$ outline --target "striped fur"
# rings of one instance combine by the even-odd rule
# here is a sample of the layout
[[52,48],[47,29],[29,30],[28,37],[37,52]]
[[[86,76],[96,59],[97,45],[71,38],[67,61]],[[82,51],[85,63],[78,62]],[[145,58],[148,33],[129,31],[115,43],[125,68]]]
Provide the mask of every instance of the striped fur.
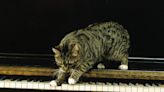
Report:
[[127,30],[117,23],[113,22],[106,22],[102,23],[98,23],[92,24],[85,28],[74,31],[66,35],[61,41],[59,45],[53,48],[53,50],[56,62],[59,68],[59,71],[53,76],[56,76],[56,83],[60,85],[67,75],[69,78],[74,79],[76,83],[84,72],[86,72],[93,67],[94,64],[101,61],[102,59],[106,59],[110,60],[119,61],[124,65],[128,65],[128,56],[129,40],[129,36]]

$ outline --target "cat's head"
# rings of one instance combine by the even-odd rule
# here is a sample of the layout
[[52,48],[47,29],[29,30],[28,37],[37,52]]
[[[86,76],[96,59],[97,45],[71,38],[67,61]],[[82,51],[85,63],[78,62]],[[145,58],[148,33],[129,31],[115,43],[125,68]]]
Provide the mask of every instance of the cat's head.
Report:
[[54,48],[52,48],[52,49],[54,53],[55,60],[57,65],[60,67],[66,68],[66,69],[72,66],[77,65],[75,64],[79,61],[80,57],[80,46],[77,42],[76,44],[72,44],[61,46],[57,46]]

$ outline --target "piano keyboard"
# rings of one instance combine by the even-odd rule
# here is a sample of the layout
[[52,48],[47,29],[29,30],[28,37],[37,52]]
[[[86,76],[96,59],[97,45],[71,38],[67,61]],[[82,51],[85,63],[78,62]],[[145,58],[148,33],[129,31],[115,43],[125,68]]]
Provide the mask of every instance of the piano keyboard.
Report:
[[37,81],[29,81],[25,80],[17,81],[13,81],[9,79],[4,79],[6,80],[0,80],[0,88],[4,88],[21,89],[26,89],[43,90],[51,90],[74,91],[92,91],[109,92],[164,92],[164,87],[163,85],[159,85],[153,84],[152,85],[148,84],[145,85],[136,83],[137,84],[128,83],[130,84],[120,83],[93,83],[95,82],[89,83],[83,83],[72,85],[67,84],[63,84],[60,86],[53,87],[49,85],[49,81],[45,82]]

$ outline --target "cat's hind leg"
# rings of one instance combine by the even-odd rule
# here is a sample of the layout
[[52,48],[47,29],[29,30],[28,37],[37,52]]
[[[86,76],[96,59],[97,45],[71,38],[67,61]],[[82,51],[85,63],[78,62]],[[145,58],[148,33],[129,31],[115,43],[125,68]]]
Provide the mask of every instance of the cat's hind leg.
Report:
[[97,66],[98,69],[105,69],[105,65],[103,63],[99,63]]
[[128,57],[123,57],[121,60],[121,65],[119,65],[119,69],[124,70],[128,70]]
[[119,53],[119,51],[115,51],[115,53],[113,53],[112,57],[111,55],[112,60],[120,62],[120,65],[118,67],[119,69],[124,70],[128,70],[128,54],[124,53]]

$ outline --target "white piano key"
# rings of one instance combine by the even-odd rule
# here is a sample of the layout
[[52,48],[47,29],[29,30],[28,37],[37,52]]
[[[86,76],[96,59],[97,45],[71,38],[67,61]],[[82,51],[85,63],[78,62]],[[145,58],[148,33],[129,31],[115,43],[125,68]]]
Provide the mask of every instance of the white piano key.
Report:
[[4,87],[6,88],[10,88],[10,83],[12,82],[8,79],[4,80]]
[[109,91],[113,92],[114,90],[114,88],[112,84],[111,83],[107,83],[108,88],[108,92]]
[[143,92],[144,91],[144,87],[142,86],[137,86],[138,92]]
[[85,89],[85,85],[83,84],[79,84],[79,90],[80,90],[84,91]]
[[33,82],[33,89],[38,89],[39,87],[39,86],[38,82]]
[[27,82],[28,81],[24,80],[20,82],[22,83],[22,88],[27,88]]
[[38,84],[38,88],[43,90],[44,88],[44,83],[43,82],[39,82]]
[[50,83],[49,85],[46,81],[44,84],[44,89],[49,89],[50,87]]
[[138,92],[137,87],[135,86],[131,86],[131,88],[132,92]]
[[67,84],[67,89],[69,90],[73,90],[74,89],[73,85],[69,84]]
[[125,90],[126,88],[126,92],[131,92],[132,90],[131,91],[131,86],[126,86]]
[[16,85],[15,88],[22,88],[21,81],[15,81]]
[[117,83],[113,83],[113,91],[117,91],[115,92],[119,91],[118,92],[120,91],[119,85]]
[[79,91],[79,84],[75,85],[74,84],[74,89],[75,91]]
[[51,87],[49,88],[54,89],[55,88],[57,90],[62,90],[62,86],[54,86],[56,87]]
[[0,88],[4,88],[4,81],[0,80]]
[[63,90],[68,90],[68,84],[63,84],[61,85]]
[[144,87],[144,91],[142,92],[149,92],[149,88],[148,87]]
[[15,88],[16,86],[15,80],[14,82],[13,80],[10,84],[10,88]]
[[120,87],[120,91],[122,92],[126,92],[126,87],[125,89],[126,85],[125,84],[121,84]]
[[44,89],[49,90],[55,90],[53,89],[59,90],[55,88],[57,87],[51,86],[50,86],[49,82],[45,82],[44,85]]
[[90,89],[93,91],[97,91],[97,87],[96,84],[92,84],[91,86],[90,84]]
[[160,88],[161,92],[164,92],[164,84],[160,84],[158,85]]
[[160,90],[162,89],[160,87],[156,87],[154,88],[155,92],[162,92]]
[[164,92],[164,88],[162,86],[160,89],[160,92]]
[[85,88],[84,90],[86,91],[90,91],[91,89],[90,85],[87,83],[88,84],[84,84]]
[[108,86],[107,85],[103,85],[103,90],[101,91],[107,92],[108,90]]
[[101,84],[99,85],[95,85],[97,86],[97,90],[95,91],[102,91],[103,89],[103,85]]
[[33,89],[33,81],[31,81],[27,83],[27,88],[29,89]]
[[155,92],[155,90],[153,86],[149,86],[149,88],[148,86],[149,92]]

